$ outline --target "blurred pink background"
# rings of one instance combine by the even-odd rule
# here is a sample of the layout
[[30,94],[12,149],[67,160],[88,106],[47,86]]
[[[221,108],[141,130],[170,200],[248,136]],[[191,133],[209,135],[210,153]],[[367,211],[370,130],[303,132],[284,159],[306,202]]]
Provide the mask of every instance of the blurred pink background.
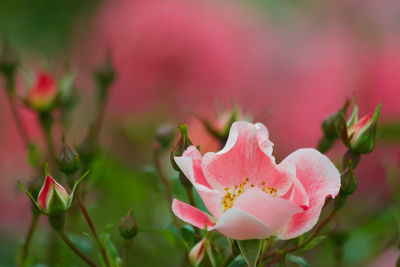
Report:
[[[192,127],[193,139],[203,147],[216,148],[210,139],[202,137],[205,132],[193,118],[191,112],[202,114],[215,121],[215,106],[216,100],[229,108],[233,102],[240,106],[244,113],[258,115],[268,109],[268,114],[264,122],[269,130],[278,161],[299,147],[315,147],[321,135],[320,125],[323,119],[340,108],[346,99],[356,93],[361,116],[373,110],[380,102],[384,102],[380,124],[393,121],[400,122],[400,37],[397,17],[400,11],[400,3],[396,1],[323,1],[319,4],[312,0],[309,8],[289,9],[282,14],[280,20],[256,5],[246,5],[237,1],[134,0],[116,0],[103,3],[93,22],[83,29],[78,24],[71,57],[72,66],[78,71],[78,83],[81,88],[93,87],[91,80],[91,70],[102,62],[106,49],[110,50],[119,76],[112,89],[106,119],[114,125],[138,114],[165,114],[176,122],[186,120]],[[1,154],[0,168],[2,177],[2,185],[0,189],[0,211],[7,215],[0,222],[8,225],[15,222],[21,207],[27,208],[27,201],[21,193],[17,199],[15,180],[20,176],[29,174],[28,165],[23,161],[24,149],[20,141],[6,101],[2,96],[0,100],[0,121],[4,126],[0,134]],[[388,157],[400,164],[399,143],[379,142],[377,151],[363,159],[357,171],[360,178],[360,196],[375,192],[384,202],[387,189],[382,161]],[[40,133],[35,127],[35,118],[27,111],[21,111],[30,135],[39,137]],[[334,151],[329,155],[335,160],[339,153]]]

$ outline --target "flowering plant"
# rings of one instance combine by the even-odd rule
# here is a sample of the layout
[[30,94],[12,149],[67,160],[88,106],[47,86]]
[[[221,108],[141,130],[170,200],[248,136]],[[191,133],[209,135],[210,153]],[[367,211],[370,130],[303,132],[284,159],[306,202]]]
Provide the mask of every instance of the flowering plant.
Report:
[[[29,87],[27,96],[19,97],[16,88],[15,74],[18,70],[16,61],[0,62],[0,69],[5,79],[7,99],[20,136],[25,146],[32,176],[17,184],[31,201],[31,220],[27,232],[16,258],[17,267],[43,264],[47,266],[84,264],[94,267],[117,267],[141,265],[148,249],[166,258],[148,257],[146,265],[221,266],[272,266],[289,261],[307,267],[307,261],[298,254],[316,248],[324,239],[329,239],[337,266],[343,264],[345,245],[351,234],[337,214],[342,214],[343,208],[353,208],[351,196],[363,181],[355,171],[365,154],[372,153],[376,147],[378,123],[382,104],[363,118],[358,119],[358,107],[355,100],[352,113],[348,116],[349,100],[340,109],[322,121],[322,135],[316,148],[299,148],[281,160],[282,150],[269,139],[274,133],[274,127],[266,128],[267,123],[255,122],[237,107],[209,120],[195,113],[203,130],[218,148],[204,150],[200,141],[193,138],[198,130],[181,122],[178,127],[170,123],[158,127],[147,120],[132,127],[125,126],[118,129],[118,138],[100,136],[103,128],[110,129],[115,124],[104,124],[105,116],[112,116],[107,107],[111,89],[119,74],[113,67],[114,58],[109,54],[101,67],[93,72],[96,96],[84,100],[84,108],[75,110],[79,97],[74,74],[68,67],[63,75],[51,75],[46,71],[37,71],[35,84]],[[26,124],[17,105],[19,99],[34,116],[30,123],[37,125],[43,135],[43,140],[37,142],[34,136],[25,129]],[[122,147],[125,154],[121,158],[114,155],[107,148],[115,146],[118,151]],[[76,128],[70,126],[77,113],[79,118],[87,120]],[[33,245],[48,246],[49,253],[41,253]],[[84,116],[94,99],[95,103],[89,119]],[[150,150],[153,163],[144,165]],[[125,138],[135,145],[134,154],[127,144]],[[46,218],[49,224],[42,224],[39,218]],[[154,137],[148,134],[148,129],[155,130]],[[113,123],[122,123],[114,116]],[[77,143],[67,142],[68,136]],[[342,147],[335,147],[336,142],[341,142]],[[67,246],[74,254],[64,251]],[[79,138],[73,139],[74,130]],[[21,212],[20,216],[26,218],[27,214]],[[111,140],[111,145],[103,145]]]

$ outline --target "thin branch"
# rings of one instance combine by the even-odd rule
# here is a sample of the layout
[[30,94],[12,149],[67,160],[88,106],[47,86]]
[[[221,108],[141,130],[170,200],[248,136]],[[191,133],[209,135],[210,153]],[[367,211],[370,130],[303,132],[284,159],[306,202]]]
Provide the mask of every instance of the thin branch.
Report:
[[106,251],[104,247],[101,243],[100,239],[95,228],[94,224],[89,215],[86,208],[84,203],[80,195],[78,193],[76,198],[79,206],[81,210],[94,237],[96,241],[98,246],[101,251],[102,256],[106,264],[106,266],[110,266],[109,261],[107,256]]
[[32,213],[32,218],[31,223],[29,229],[25,238],[25,241],[23,245],[21,255],[18,264],[21,267],[25,265],[25,263],[29,250],[29,249],[33,235],[37,227],[39,216],[40,218],[40,214],[33,212]]
[[70,249],[74,251],[74,253],[87,263],[90,266],[94,267],[98,267],[99,266],[95,263],[89,258],[78,248],[76,246],[69,238],[66,234],[64,230],[58,231],[58,232],[63,241],[67,244]]

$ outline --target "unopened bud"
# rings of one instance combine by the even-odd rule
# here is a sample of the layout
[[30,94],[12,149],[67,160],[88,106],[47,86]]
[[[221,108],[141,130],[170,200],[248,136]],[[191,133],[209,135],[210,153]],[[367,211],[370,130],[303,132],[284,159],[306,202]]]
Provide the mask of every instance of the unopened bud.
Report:
[[63,143],[61,151],[57,159],[58,166],[61,172],[62,172],[66,174],[71,174],[75,172],[79,169],[80,165],[79,155],[75,152],[75,150],[65,143],[65,139],[63,135]]
[[119,227],[119,231],[122,238],[123,237],[125,239],[131,239],[137,235],[138,229],[136,222],[133,216],[133,209],[130,209],[126,216],[121,219]]
[[103,102],[107,99],[110,86],[114,82],[115,78],[115,71],[111,61],[111,59],[108,55],[102,66],[94,72],[94,78],[97,84],[99,101]]
[[206,238],[204,238],[196,244],[191,250],[189,254],[189,259],[192,266],[199,266],[199,265],[203,259],[206,251],[206,247],[208,244],[208,242]]
[[78,185],[87,174],[87,173],[77,180],[72,187],[71,193],[67,193],[64,187],[55,181],[51,176],[48,164],[46,162],[45,171],[45,175],[46,177],[43,185],[38,193],[37,198],[35,192],[27,191],[20,182],[19,185],[21,188],[35,205],[36,205],[40,212],[48,216],[56,216],[60,215],[64,213],[70,208],[76,189]]
[[349,143],[348,145],[349,149],[355,152],[362,154],[367,154],[371,152],[375,148],[376,138],[376,131],[377,123],[382,105],[381,103],[373,113],[368,114],[359,120],[358,121],[356,117],[348,123],[347,134]]
[[339,139],[337,138],[341,137],[342,131],[346,125],[346,113],[349,105],[349,101],[347,100],[344,106],[337,112],[329,116],[323,121],[322,125],[322,129],[325,137],[332,140]]
[[181,134],[181,136],[177,144],[174,149],[171,153],[170,155],[170,159],[172,166],[176,171],[181,171],[175,162],[174,157],[177,156],[182,156],[184,151],[190,146],[192,145],[192,143],[188,135],[188,129],[186,124],[184,123],[179,125],[179,130]]
[[44,72],[41,72],[37,75],[35,83],[29,92],[28,97],[26,101],[29,106],[33,109],[38,112],[48,112],[53,108],[55,100],[57,96],[58,90],[56,85],[52,77],[48,73]]
[[350,160],[348,164],[348,170],[341,178],[341,187],[340,194],[344,195],[345,196],[350,195],[354,193],[358,185],[358,179],[354,174],[352,165],[352,161]]

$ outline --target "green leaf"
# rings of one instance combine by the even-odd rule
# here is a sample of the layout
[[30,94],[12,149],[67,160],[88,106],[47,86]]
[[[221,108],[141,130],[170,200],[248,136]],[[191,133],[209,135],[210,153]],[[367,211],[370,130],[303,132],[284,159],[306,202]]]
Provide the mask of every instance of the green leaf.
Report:
[[247,266],[245,258],[242,256],[240,255],[236,257],[229,265],[229,267],[245,267]]
[[[121,265],[121,259],[118,254],[118,250],[117,249],[113,243],[110,237],[109,231],[111,226],[109,224],[104,230],[101,236],[101,241],[102,245],[106,250],[107,257],[110,265],[110,267],[120,267]],[[102,260],[102,265],[107,266],[104,261],[102,257],[100,257]]]
[[89,173],[89,171],[87,171],[84,175],[79,178],[74,184],[71,192],[69,196],[69,200],[67,205],[67,209],[71,206],[74,196],[76,189],[79,184]]
[[302,257],[293,255],[287,255],[287,259],[292,262],[295,263],[300,266],[305,267],[309,267],[309,265]]
[[241,252],[243,256],[248,264],[249,267],[255,267],[260,253],[262,244],[262,240],[260,239],[253,239],[249,240],[241,240],[237,241]]
[[189,249],[194,246],[196,240],[195,235],[195,233],[193,227],[189,225],[184,225],[181,229],[181,237],[184,244],[187,249]]
[[164,238],[167,242],[174,246],[176,246],[179,242],[177,237],[171,230],[163,229],[159,230],[161,229],[144,228],[140,228],[140,231],[145,232],[150,232],[155,233],[159,235]]
[[313,239],[307,244],[301,249],[303,250],[309,250],[316,246],[317,245],[325,239],[328,237],[325,236],[321,236],[317,237]]

